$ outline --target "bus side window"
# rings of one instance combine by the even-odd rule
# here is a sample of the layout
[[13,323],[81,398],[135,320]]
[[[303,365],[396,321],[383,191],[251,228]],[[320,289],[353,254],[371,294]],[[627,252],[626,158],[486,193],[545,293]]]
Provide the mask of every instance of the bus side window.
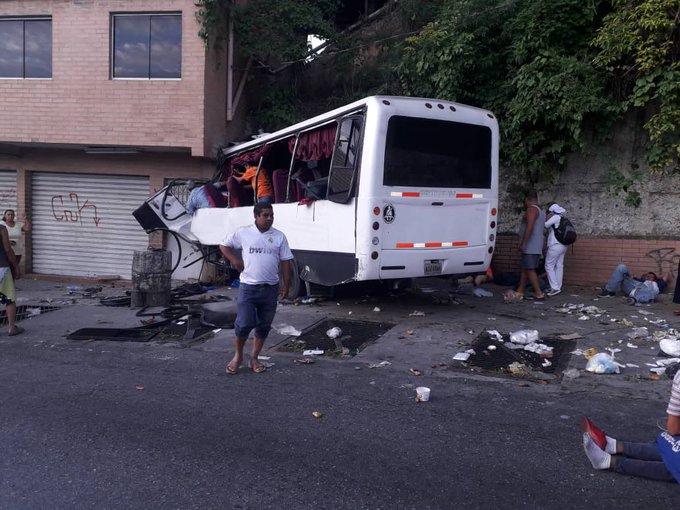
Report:
[[339,203],[346,203],[353,196],[360,148],[362,119],[358,117],[353,117],[342,120],[332,158],[328,187],[328,200]]

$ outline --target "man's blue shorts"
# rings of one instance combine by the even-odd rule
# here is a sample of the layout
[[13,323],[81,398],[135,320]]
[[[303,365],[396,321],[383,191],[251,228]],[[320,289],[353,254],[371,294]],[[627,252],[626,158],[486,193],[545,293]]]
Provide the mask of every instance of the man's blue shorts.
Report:
[[271,329],[271,324],[275,315],[278,299],[279,285],[260,284],[256,285],[241,283],[239,287],[239,294],[237,304],[237,316],[235,322],[235,335],[238,337],[247,337],[254,328],[255,332],[255,337],[263,340],[266,339]]
[[534,270],[538,268],[540,261],[540,254],[521,254],[521,268],[525,270]]

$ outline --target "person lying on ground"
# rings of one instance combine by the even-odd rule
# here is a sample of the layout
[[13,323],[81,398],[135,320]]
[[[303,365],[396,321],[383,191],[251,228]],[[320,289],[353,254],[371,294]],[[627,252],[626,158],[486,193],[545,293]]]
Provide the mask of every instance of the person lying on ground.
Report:
[[669,403],[667,409],[667,420],[666,431],[659,436],[656,443],[639,443],[617,440],[607,435],[590,421],[587,417],[583,417],[581,422],[584,450],[594,469],[601,470],[612,470],[618,473],[662,481],[673,482],[680,482],[680,370],[674,376]]
[[654,272],[650,272],[646,273],[640,277],[632,277],[627,266],[623,264],[619,264],[615,269],[605,287],[601,292],[599,296],[614,296],[619,289],[628,297],[631,304],[640,303],[648,303],[656,300],[658,294],[666,288],[670,279],[669,273],[662,278],[658,278]]

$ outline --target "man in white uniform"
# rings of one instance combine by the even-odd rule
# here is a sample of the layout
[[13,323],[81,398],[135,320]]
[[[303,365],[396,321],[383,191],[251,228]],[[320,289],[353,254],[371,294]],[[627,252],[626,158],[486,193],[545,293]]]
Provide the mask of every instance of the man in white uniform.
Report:
[[[241,272],[235,329],[236,340],[235,345],[236,352],[226,368],[227,375],[236,375],[243,360],[244,345],[251,331],[255,331],[250,363],[250,368],[256,373],[261,373],[266,369],[257,359],[271,328],[271,324],[276,311],[277,299],[286,297],[289,290],[291,273],[290,262],[293,258],[285,235],[279,230],[272,228],[274,217],[272,206],[268,204],[259,204],[254,206],[255,223],[251,226],[244,227],[229,235],[220,245],[221,252],[234,268]],[[279,289],[279,268],[281,271],[283,282]],[[235,251],[241,249],[241,256]]]

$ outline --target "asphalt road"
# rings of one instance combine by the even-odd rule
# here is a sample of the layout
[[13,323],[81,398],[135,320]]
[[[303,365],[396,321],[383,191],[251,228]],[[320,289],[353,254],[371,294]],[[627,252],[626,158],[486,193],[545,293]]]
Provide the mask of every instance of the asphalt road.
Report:
[[[602,393],[566,391],[558,385],[540,385],[488,378],[419,378],[400,370],[370,369],[352,360],[319,360],[316,364],[299,366],[285,359],[263,375],[244,371],[233,378],[223,373],[224,355],[214,352],[135,344],[18,341],[4,337],[0,345],[0,509],[158,508],[197,509],[296,508],[332,509],[565,508],[669,508],[678,501],[680,487],[592,470],[583,453],[577,423],[584,412],[609,426],[609,432],[625,439],[652,440],[658,432],[654,424],[664,414],[659,402],[612,397]],[[414,387],[423,384],[433,387],[431,402],[416,404]]]

